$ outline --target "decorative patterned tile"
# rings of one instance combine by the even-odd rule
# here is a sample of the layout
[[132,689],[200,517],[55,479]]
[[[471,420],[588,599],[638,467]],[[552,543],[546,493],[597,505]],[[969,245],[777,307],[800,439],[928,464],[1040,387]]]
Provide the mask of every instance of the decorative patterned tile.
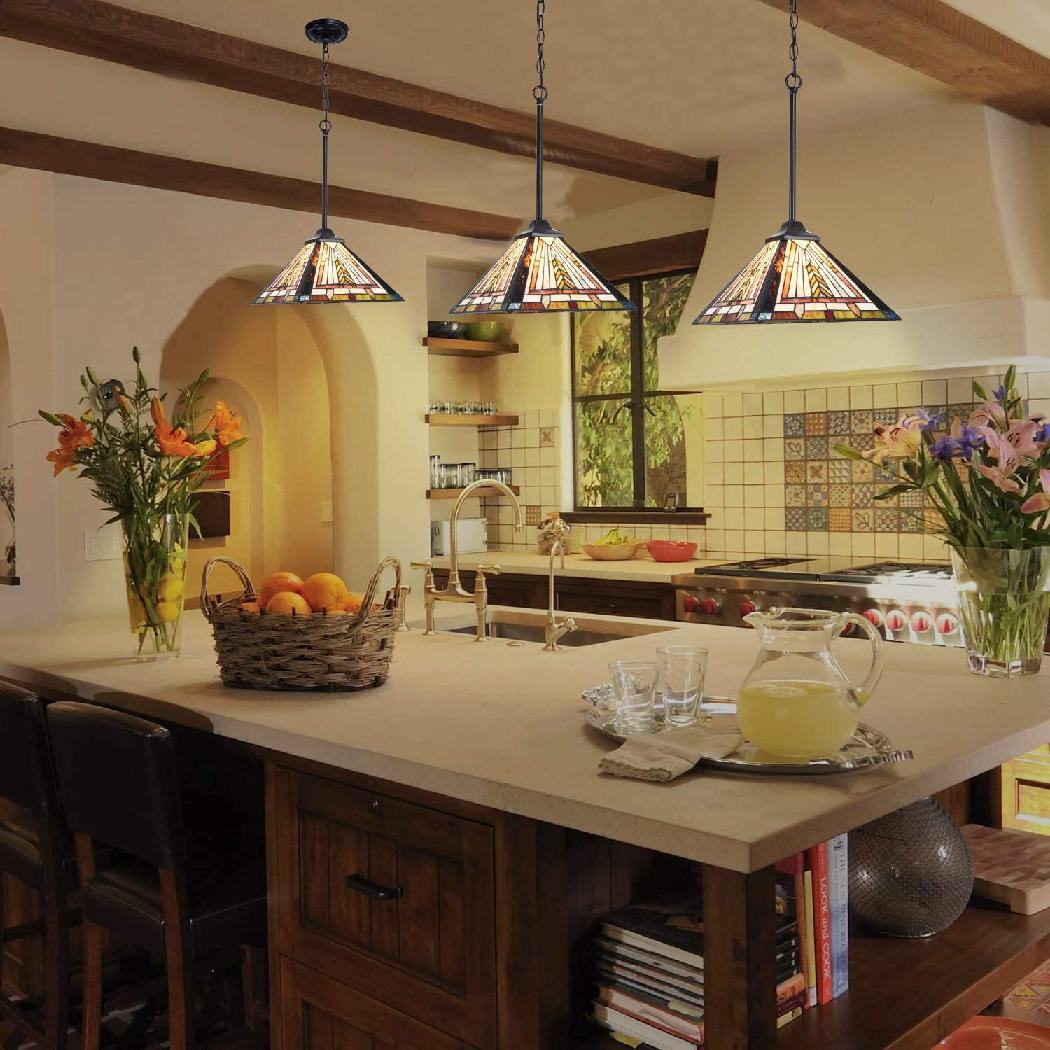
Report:
[[805,415],[801,413],[793,413],[784,415],[784,437],[796,437],[804,435],[805,431]]
[[873,500],[873,485],[869,482],[857,483],[855,482],[852,487],[852,505],[856,508],[864,508],[871,507]]
[[791,484],[805,483],[805,470],[806,464],[801,460],[785,463],[785,482]]
[[850,532],[852,529],[852,513],[849,508],[837,507],[831,507],[828,512],[828,526],[830,531],[835,532]]
[[827,436],[814,436],[805,438],[805,458],[808,460],[827,460],[829,445]]
[[925,532],[935,532],[943,530],[944,526],[944,521],[940,513],[931,508],[925,508],[923,513],[924,519]]
[[830,461],[828,465],[828,480],[830,484],[844,483],[848,483],[852,480],[853,474],[852,469],[853,465],[853,461],[842,459],[836,459]]
[[874,423],[872,410],[868,409],[858,410],[855,409],[850,412],[851,426],[851,432],[855,434],[870,434]]
[[882,484],[876,483],[874,487],[873,502],[874,506],[891,507],[895,509],[899,507],[899,495],[894,495],[882,498],[881,493],[888,491],[889,487]]
[[805,507],[806,496],[805,486],[800,484],[792,484],[785,487],[785,505],[790,508],[793,507]]
[[802,507],[794,507],[788,506],[785,511],[785,527],[787,531],[805,531],[806,527],[806,510]]
[[905,508],[900,511],[900,531],[903,533],[920,533],[924,531],[923,524],[923,511],[920,509],[913,509]]
[[801,438],[787,438],[785,441],[785,460],[803,460],[805,452],[805,441]]
[[828,503],[828,489],[826,485],[818,484],[816,485],[806,485],[806,505],[811,508],[816,507],[827,507]]
[[900,410],[896,408],[880,408],[873,411],[874,424],[891,425],[897,423],[900,417]]
[[895,507],[891,508],[877,505],[874,511],[874,528],[876,532],[895,532],[900,531],[900,511]]
[[968,403],[962,404],[957,403],[947,406],[948,422],[949,428],[967,421],[973,409],[973,405]]
[[851,506],[852,495],[850,483],[844,484],[831,484],[829,487],[829,506],[837,508],[845,508]]
[[828,510],[823,507],[809,507],[806,513],[806,525],[808,531],[822,531],[828,529]]
[[805,481],[810,484],[817,483],[826,483],[828,479],[828,461],[808,460],[805,463]]
[[818,435],[823,435],[828,433],[828,412],[810,412],[805,414],[805,433],[807,436]]
[[921,508],[923,504],[923,494],[921,490],[915,490],[899,494],[898,498],[899,504],[902,508]]
[[852,531],[857,532],[869,532],[873,531],[874,512],[870,509],[857,509],[855,506],[852,512]]
[[874,475],[874,464],[867,460],[855,460],[851,462],[852,474],[852,480],[855,482],[872,482]]
[[877,464],[873,464],[873,479],[876,484],[895,484],[898,480],[898,475],[894,467],[890,466],[881,466]]
[[854,448],[860,452],[868,452],[873,450],[875,446],[874,435],[873,433],[854,435],[852,442]]
[[832,435],[846,435],[850,433],[850,413],[847,411],[833,411],[828,413],[827,428],[828,433]]

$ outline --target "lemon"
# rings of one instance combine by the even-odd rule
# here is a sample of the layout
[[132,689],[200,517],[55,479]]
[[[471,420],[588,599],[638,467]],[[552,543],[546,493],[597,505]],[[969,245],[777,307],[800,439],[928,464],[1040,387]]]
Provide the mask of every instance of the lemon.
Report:
[[169,572],[162,577],[159,583],[157,595],[159,601],[171,603],[176,602],[183,592],[183,580],[181,574],[177,575]]
[[178,606],[176,602],[162,600],[157,603],[156,608],[156,612],[159,622],[164,623],[172,623],[178,618]]

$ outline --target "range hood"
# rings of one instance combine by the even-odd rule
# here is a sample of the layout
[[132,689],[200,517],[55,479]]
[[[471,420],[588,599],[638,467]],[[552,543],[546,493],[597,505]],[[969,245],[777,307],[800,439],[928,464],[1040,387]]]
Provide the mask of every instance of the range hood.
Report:
[[691,323],[780,222],[785,205],[782,179],[787,148],[758,148],[722,156],[710,232],[696,282],[676,333],[659,341],[661,386],[672,389],[775,385],[837,377],[941,371],[1017,363],[1025,371],[1050,367],[1050,129],[1028,125],[973,102],[940,101],[892,116],[819,133],[806,128],[800,163],[799,219],[826,236],[835,253],[903,316],[901,323],[695,326]]

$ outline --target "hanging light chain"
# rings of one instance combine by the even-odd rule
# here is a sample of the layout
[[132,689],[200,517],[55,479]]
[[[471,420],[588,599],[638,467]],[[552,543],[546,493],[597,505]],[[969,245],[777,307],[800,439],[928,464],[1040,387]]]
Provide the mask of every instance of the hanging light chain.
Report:
[[545,0],[537,0],[536,21],[537,32],[536,36],[537,50],[537,56],[536,69],[539,81],[533,91],[534,98],[540,106],[547,99],[548,91],[544,83],[545,63],[544,53],[545,35],[544,23],[545,9]]
[[324,42],[322,54],[322,100],[324,115],[318,126],[323,134],[327,135],[332,128],[332,124],[329,118],[330,101],[329,94],[329,44]]
[[328,137],[332,127],[332,123],[329,117],[330,102],[329,93],[329,43],[324,41],[322,52],[322,91],[323,117],[319,123],[319,127],[322,133],[322,170],[321,231],[331,236],[328,224],[329,192],[328,187]]
[[791,38],[789,53],[791,64],[791,71],[785,79],[785,83],[790,91],[797,92],[801,87],[803,82],[797,68],[798,58],[798,31],[799,19],[797,7],[797,0],[789,0],[789,23]]

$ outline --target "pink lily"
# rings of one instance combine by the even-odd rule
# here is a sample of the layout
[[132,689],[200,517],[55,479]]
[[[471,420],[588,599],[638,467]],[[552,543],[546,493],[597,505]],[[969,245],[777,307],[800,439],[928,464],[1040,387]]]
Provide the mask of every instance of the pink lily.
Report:
[[1042,491],[1034,494],[1025,501],[1021,507],[1022,513],[1039,513],[1050,510],[1050,469],[1042,468],[1039,474]]
[[916,455],[922,441],[921,430],[924,420],[919,416],[904,417],[894,426],[875,425],[874,431],[876,449],[862,455],[879,465],[888,459],[909,459]]
[[990,467],[974,463],[975,468],[1001,491],[1007,493],[1019,494],[1022,490],[1021,486],[1017,480],[1010,476],[1011,471],[1006,471],[999,465]]
[[1040,429],[1042,425],[1030,419],[1013,424],[1005,434],[1005,440],[1012,445],[1020,457],[1034,459],[1038,458],[1044,445],[1033,438]]
[[968,421],[972,426],[986,427],[995,423],[1005,425],[1007,419],[1004,406],[994,401],[985,401],[973,410]]
[[978,471],[1002,492],[1018,494],[1023,490],[1020,483],[1012,476],[1019,464],[1020,459],[1017,449],[1003,436],[989,426],[983,426],[978,429],[986,441],[988,446],[988,455],[997,462],[993,467],[980,464],[973,464]]

